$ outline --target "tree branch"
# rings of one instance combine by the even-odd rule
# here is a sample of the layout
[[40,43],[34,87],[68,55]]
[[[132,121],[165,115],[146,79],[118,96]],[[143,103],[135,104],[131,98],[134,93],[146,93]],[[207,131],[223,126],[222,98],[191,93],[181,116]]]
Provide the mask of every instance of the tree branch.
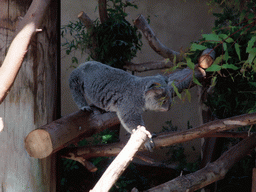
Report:
[[221,179],[223,179],[229,169],[237,162],[252,151],[256,146],[256,134],[253,134],[237,144],[224,153],[219,159],[212,163],[210,163],[202,169],[190,174],[178,177],[170,181],[158,186],[145,191],[146,192],[155,192],[166,191],[185,192],[183,191],[189,192],[193,192]]
[[[218,132],[232,129],[243,126],[249,125],[256,124],[256,113],[251,113],[253,114],[249,114],[228,118],[226,119],[213,121],[202,125],[196,128],[194,128],[184,131],[178,132],[174,132],[162,133],[157,135],[153,139],[154,144],[156,149],[161,147],[173,145],[178,143],[182,143],[188,141],[198,138],[208,137],[212,135],[212,136],[216,136]],[[66,148],[61,151],[62,156],[69,156],[70,153],[74,154],[75,157],[82,157],[86,159],[103,156],[116,156],[122,149],[125,144],[120,142],[116,143],[107,145],[98,145],[86,147]],[[146,150],[143,145],[140,150]]]
[[87,48],[89,49],[91,53],[91,57],[96,60],[97,56],[95,52],[96,47],[97,49],[97,42],[95,38],[94,27],[95,27],[92,20],[82,11],[78,14],[79,21],[80,20],[87,29],[87,31],[89,35],[91,38],[91,44],[89,44]]
[[108,18],[107,9],[107,5],[106,0],[100,0],[98,1],[99,9],[99,14],[101,23],[104,23]]
[[28,47],[31,39],[36,30],[40,26],[44,14],[46,9],[51,1],[49,0],[33,0],[29,9],[24,18],[20,23],[17,30],[17,34],[13,40],[3,63],[0,69],[0,105],[7,95],[13,84],[16,78],[22,64],[24,58],[27,52]]
[[162,61],[156,61],[141,63],[137,64],[129,62],[128,64],[128,61],[124,67],[124,69],[131,70],[129,71],[142,72],[152,70],[162,69],[169,68],[173,67],[174,65],[173,63],[169,61],[164,60]]
[[139,149],[142,144],[148,139],[148,134],[152,135],[147,131],[145,127],[141,126],[139,126],[135,132],[131,135],[131,137],[126,145],[114,160],[107,169],[102,176],[95,186],[90,192],[102,192],[109,191],[112,186],[127,167],[132,160],[135,154]]
[[134,21],[134,25],[139,29],[140,29],[148,41],[148,42],[150,46],[154,51],[160,55],[165,58],[169,58],[172,62],[176,56],[176,62],[179,62],[183,60],[183,58],[180,53],[174,51],[168,48],[160,42],[156,36],[155,35],[153,31],[150,27],[143,15],[141,15]]

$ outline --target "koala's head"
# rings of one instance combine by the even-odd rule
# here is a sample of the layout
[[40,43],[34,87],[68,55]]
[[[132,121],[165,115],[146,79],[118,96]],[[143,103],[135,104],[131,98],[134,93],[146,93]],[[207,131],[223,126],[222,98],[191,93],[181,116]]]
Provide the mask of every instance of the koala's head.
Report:
[[166,82],[162,81],[158,82],[153,82],[148,86],[146,91],[145,94],[145,108],[146,110],[163,111],[168,111],[170,108],[172,99],[171,94],[167,86]]

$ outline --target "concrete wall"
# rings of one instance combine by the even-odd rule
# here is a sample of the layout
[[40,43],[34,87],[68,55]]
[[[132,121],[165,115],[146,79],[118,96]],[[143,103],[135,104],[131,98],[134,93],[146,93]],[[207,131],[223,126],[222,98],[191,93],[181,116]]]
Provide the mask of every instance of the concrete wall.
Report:
[[[182,47],[184,49],[188,47],[190,42],[195,41],[201,38],[201,34],[210,32],[214,22],[214,18],[208,13],[209,9],[206,4],[206,1],[188,0],[185,2],[181,0],[163,0],[159,1],[153,0],[141,0],[137,2],[139,9],[127,9],[129,16],[127,17],[129,21],[134,20],[139,14],[143,14],[146,18],[149,14],[151,20],[150,25],[161,42],[174,50],[179,51]],[[187,101],[183,102],[176,98],[175,103],[169,113],[146,112],[144,115],[144,120],[148,129],[152,132],[160,132],[166,120],[171,120],[174,125],[178,126],[179,130],[186,129],[188,120],[193,127],[197,126],[201,124],[201,116],[199,108],[198,100],[197,87],[191,89],[192,99],[191,103]],[[71,0],[61,0],[61,25],[68,24],[69,21],[76,21],[79,12],[83,11],[93,20],[98,18],[98,10],[96,8],[98,0]],[[71,97],[67,82],[69,74],[73,70],[68,67],[71,65],[71,57],[64,54],[66,50],[62,50],[62,115],[66,115],[77,110],[77,108]],[[163,59],[150,48],[144,37],[143,38],[143,47],[142,49],[132,61],[136,63],[158,60]],[[196,141],[192,141],[183,145],[186,146],[186,152],[192,159],[200,155],[200,142]],[[152,72],[142,73],[135,75],[149,75],[163,72],[161,71],[156,71]],[[164,153],[161,151],[157,151],[157,156],[160,160],[164,159]],[[77,52],[76,54],[80,59],[80,63],[84,62],[86,57]],[[122,139],[126,133],[123,130],[120,134]],[[196,151],[192,150],[192,146],[196,147]]]

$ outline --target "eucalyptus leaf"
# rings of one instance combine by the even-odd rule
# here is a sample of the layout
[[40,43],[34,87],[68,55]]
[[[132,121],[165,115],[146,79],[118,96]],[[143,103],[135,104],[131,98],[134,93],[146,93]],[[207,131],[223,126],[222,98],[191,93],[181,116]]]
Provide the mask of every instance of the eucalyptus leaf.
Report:
[[224,69],[230,69],[237,70],[240,69],[236,66],[232,64],[223,64],[221,67]]
[[205,40],[210,41],[216,41],[221,42],[221,40],[219,36],[215,34],[211,33],[213,34],[205,34],[201,35],[203,36],[204,39],[205,37]]
[[221,70],[222,68],[222,67],[216,64],[211,65],[209,68],[206,69],[207,72],[216,72]]
[[207,47],[199,44],[193,43],[191,46],[191,51],[202,50],[208,49],[207,48]]
[[174,90],[174,91],[179,98],[180,99],[182,99],[181,95],[178,90],[178,89],[173,81],[171,84]]
[[240,47],[241,46],[237,43],[235,43],[235,49],[239,59],[241,61]]

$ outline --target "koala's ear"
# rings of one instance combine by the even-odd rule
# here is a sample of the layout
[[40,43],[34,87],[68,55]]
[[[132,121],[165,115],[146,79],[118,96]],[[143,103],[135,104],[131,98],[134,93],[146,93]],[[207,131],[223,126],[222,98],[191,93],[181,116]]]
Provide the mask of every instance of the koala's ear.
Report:
[[160,86],[162,85],[161,84],[157,82],[152,82],[154,83],[151,83],[148,87],[146,91],[146,94],[162,94],[164,92],[164,88]]

